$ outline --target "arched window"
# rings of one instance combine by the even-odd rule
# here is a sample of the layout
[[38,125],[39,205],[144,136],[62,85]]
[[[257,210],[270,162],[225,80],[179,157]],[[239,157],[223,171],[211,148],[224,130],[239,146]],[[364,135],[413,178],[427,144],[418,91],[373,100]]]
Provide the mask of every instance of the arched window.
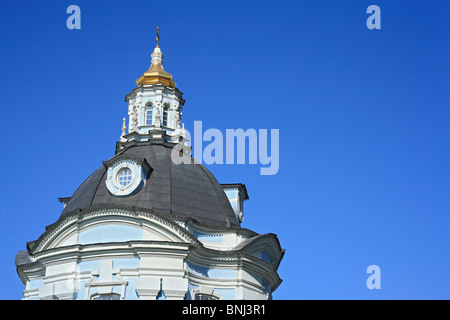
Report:
[[223,294],[216,292],[213,288],[200,285],[200,287],[199,288],[192,291],[192,296],[191,294],[192,299],[197,300],[223,300],[224,298]]
[[213,295],[208,294],[204,294],[198,293],[195,296],[195,300],[219,300],[219,298]]
[[162,122],[162,126],[167,126],[168,124],[168,108],[166,105],[164,108],[163,106],[163,110],[162,114],[163,112]]
[[147,104],[145,115],[145,124],[146,126],[154,124],[153,123],[153,107],[150,103],[148,106]]
[[120,300],[120,295],[116,293],[112,293],[110,294],[95,294],[91,296],[91,300]]

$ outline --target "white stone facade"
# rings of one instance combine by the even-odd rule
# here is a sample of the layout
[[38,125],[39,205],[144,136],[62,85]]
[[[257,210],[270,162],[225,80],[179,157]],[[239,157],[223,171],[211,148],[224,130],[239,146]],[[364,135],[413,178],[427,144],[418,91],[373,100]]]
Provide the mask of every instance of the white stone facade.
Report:
[[[161,84],[153,85],[141,85],[137,87],[126,96],[125,100],[128,104],[129,126],[129,133],[134,132],[142,134],[146,134],[151,130],[158,129],[162,129],[166,131],[168,135],[174,134],[176,130],[181,128],[182,109],[185,101],[182,97],[182,93],[178,89],[165,86]],[[151,112],[151,118],[148,116]]]
[[283,254],[275,235],[256,235],[251,231],[239,228],[219,230],[213,230],[202,227],[188,220],[174,222],[147,211],[132,210],[119,205],[99,208],[93,208],[63,217],[49,228],[36,242],[30,254],[32,262],[18,268],[19,274],[26,287],[24,291],[24,299],[71,299],[80,300],[101,298],[112,299],[194,299],[202,296],[213,299],[270,299],[272,291],[277,288],[281,281],[276,271]]

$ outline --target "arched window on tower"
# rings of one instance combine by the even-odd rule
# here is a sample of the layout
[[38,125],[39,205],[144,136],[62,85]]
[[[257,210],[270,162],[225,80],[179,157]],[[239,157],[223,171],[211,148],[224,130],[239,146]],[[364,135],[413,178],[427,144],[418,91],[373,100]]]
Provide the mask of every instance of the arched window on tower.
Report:
[[153,107],[150,103],[146,108],[145,119],[145,125],[148,126],[153,124]]
[[164,106],[163,109],[162,126],[167,126],[168,124],[168,106]]

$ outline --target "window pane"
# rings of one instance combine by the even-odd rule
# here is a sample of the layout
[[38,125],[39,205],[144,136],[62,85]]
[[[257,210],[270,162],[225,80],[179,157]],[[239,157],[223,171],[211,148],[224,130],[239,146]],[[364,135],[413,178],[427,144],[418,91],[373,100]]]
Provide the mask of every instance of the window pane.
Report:
[[168,116],[168,110],[167,108],[163,108],[163,124],[161,125],[166,126],[167,126]]
[[144,124],[148,125],[152,125],[153,121],[152,122],[153,113],[153,109],[152,107],[148,107],[147,111],[146,112],[146,123]]
[[130,169],[129,168],[125,168],[120,171],[117,176],[117,181],[119,185],[124,186],[124,187],[129,185],[131,183],[132,179],[132,173]]

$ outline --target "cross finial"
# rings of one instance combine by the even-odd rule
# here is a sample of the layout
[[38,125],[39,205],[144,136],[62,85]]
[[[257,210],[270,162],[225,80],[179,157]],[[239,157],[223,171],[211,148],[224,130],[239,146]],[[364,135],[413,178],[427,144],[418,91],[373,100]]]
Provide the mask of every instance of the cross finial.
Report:
[[156,40],[157,44],[156,47],[159,47],[159,39],[160,41],[159,32],[159,26],[157,26],[156,29]]

